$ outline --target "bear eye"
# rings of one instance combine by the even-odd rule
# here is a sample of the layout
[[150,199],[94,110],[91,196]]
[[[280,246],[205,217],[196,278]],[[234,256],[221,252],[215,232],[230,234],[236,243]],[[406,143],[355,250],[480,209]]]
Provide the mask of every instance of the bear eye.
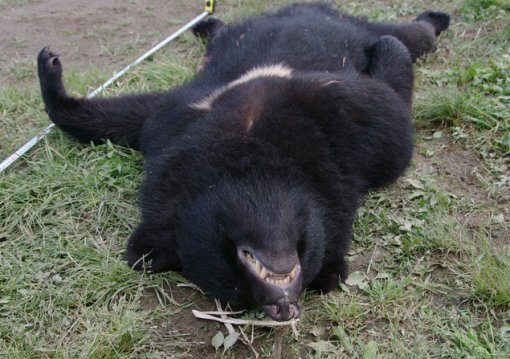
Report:
[[243,250],[243,254],[250,262],[255,263],[256,261],[254,257],[251,253],[252,252],[246,251],[248,250]]

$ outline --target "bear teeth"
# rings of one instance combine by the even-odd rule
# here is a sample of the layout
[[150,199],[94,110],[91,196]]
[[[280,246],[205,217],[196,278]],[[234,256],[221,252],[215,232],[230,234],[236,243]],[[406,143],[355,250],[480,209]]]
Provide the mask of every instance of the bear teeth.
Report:
[[291,272],[290,272],[289,276],[291,281],[294,280],[294,279],[296,275],[297,269],[297,264]]
[[269,276],[270,272],[268,271],[267,270],[263,265],[259,274],[260,278],[264,279],[264,280]]
[[285,278],[281,279],[276,279],[266,278],[266,281],[272,284],[282,286],[282,285],[286,285],[290,283],[291,281],[290,276],[286,275]]
[[270,271],[266,268],[259,261],[255,259],[254,268],[257,275],[263,280],[269,283],[280,286],[289,284],[296,278],[298,266],[296,264],[290,273],[284,274],[277,274]]
[[262,266],[263,267],[259,261],[257,260],[255,264],[255,269],[258,276],[259,274],[259,277],[262,270]]

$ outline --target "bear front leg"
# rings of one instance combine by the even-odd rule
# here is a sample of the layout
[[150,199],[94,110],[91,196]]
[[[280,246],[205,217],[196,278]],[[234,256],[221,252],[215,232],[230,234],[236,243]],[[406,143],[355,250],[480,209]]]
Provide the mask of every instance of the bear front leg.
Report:
[[38,55],[38,73],[42,97],[48,114],[52,122],[66,132],[82,142],[101,142],[105,140],[109,140],[114,143],[138,149],[140,148],[140,136],[145,120],[156,112],[161,103],[169,102],[173,95],[153,93],[104,98],[77,98],[70,96],[66,93],[62,78],[63,72],[62,64],[58,56],[45,46]]

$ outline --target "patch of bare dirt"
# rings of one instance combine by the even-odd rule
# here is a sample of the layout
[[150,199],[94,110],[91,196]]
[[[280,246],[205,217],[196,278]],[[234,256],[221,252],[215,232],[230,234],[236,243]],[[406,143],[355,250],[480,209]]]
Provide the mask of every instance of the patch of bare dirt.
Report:
[[[223,324],[199,319],[193,316],[192,309],[203,311],[217,311],[216,304],[191,285],[190,287],[181,287],[173,286],[165,288],[165,292],[171,298],[171,302],[161,319],[156,321],[152,328],[152,339],[158,348],[163,350],[170,357],[212,358],[218,355],[211,343],[213,337],[219,330],[227,336],[227,330]],[[260,355],[262,347],[277,343],[276,339],[270,334],[272,330],[259,328],[255,334],[253,345]],[[146,310],[154,311],[162,307],[154,291],[148,290],[140,300],[141,307]],[[235,357],[244,358],[254,358],[253,350],[240,338],[232,350]],[[275,331],[276,336],[280,335],[284,337],[292,335],[289,328],[281,328]],[[282,359],[295,358],[285,353],[286,344],[280,341],[278,346],[283,350]],[[251,338],[251,332],[247,331],[246,335]]]
[[441,185],[447,190],[456,196],[474,201],[476,203],[482,203],[488,199],[488,193],[481,185],[478,174],[483,172],[483,164],[481,159],[474,153],[452,142],[453,141],[447,138],[443,140],[437,140],[437,145],[434,151],[433,157],[429,158],[415,151],[413,160],[418,170],[422,170],[437,175],[442,181]]
[[[214,350],[210,344],[212,337],[217,331],[221,329],[219,324],[208,322],[195,318],[192,313],[192,309],[197,309],[203,311],[217,310],[216,309],[213,301],[207,298],[194,288],[172,286],[165,289],[166,294],[171,298],[170,302],[165,309],[170,314],[165,314],[160,320],[156,321],[152,329],[154,341],[166,351],[180,353],[188,352],[192,357],[203,353],[203,357],[207,357],[214,354]],[[140,300],[141,307],[146,310],[153,311],[161,307],[160,302],[155,292],[151,290],[147,290]]]
[[[429,158],[419,153],[419,149],[415,152],[413,160],[417,169],[434,175],[440,182],[440,186],[456,196],[459,200],[473,203],[476,208],[469,213],[458,212],[458,221],[462,223],[469,229],[490,228],[489,235],[491,241],[495,246],[508,244],[510,240],[510,216],[507,208],[508,202],[508,196],[499,197],[490,193],[490,189],[483,187],[484,178],[488,178],[483,160],[476,152],[465,148],[460,144],[454,142],[450,135],[442,139],[435,140],[431,147],[434,154]],[[422,145],[430,146],[431,142]]]
[[35,64],[35,59],[39,50],[46,45],[51,45],[54,50],[65,57],[65,63],[76,68],[89,68],[97,66],[108,69],[115,69],[130,62],[134,55],[122,50],[131,45],[135,47],[134,53],[140,54],[147,50],[154,44],[169,35],[193,18],[203,12],[202,2],[179,0],[166,1],[162,0],[125,1],[115,0],[88,1],[74,0],[46,0],[44,1],[33,1],[21,6],[6,7],[0,13],[0,60],[3,65],[0,69],[0,79],[11,79],[9,75],[12,71],[12,67],[22,63]]

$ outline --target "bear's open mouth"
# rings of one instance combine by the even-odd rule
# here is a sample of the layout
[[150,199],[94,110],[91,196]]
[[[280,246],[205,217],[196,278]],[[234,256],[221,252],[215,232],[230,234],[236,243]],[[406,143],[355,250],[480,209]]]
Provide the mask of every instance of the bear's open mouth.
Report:
[[291,271],[284,273],[278,273],[271,271],[262,264],[260,260],[255,257],[252,253],[247,250],[242,250],[242,255],[245,259],[244,263],[247,263],[248,267],[260,278],[266,282],[274,285],[282,287],[287,286],[292,283],[295,279],[300,273],[300,264],[295,264]]

